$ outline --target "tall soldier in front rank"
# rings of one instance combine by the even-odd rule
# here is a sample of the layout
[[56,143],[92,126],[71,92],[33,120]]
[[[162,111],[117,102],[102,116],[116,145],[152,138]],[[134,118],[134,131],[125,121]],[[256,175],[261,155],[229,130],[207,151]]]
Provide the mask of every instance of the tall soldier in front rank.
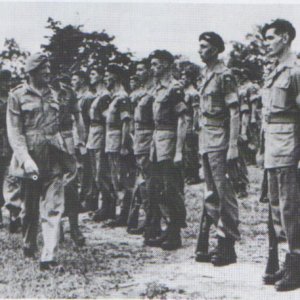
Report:
[[[130,140],[130,121],[131,117],[130,112],[130,101],[127,93],[124,88],[122,82],[124,75],[124,70],[116,64],[112,64],[107,67],[105,75],[105,80],[107,88],[110,91],[112,100],[109,106],[106,119],[106,140],[105,151],[108,155],[109,165],[115,198],[121,205],[121,211],[116,220],[113,221],[108,225],[113,227],[126,226],[129,213],[131,199],[135,178],[135,171],[132,167],[132,160],[130,159],[130,149],[131,145]],[[113,210],[115,210],[115,202],[112,205]]]
[[[136,68],[136,76],[139,82],[140,88],[134,91],[131,95],[131,101],[134,112],[134,153],[139,173],[137,177],[136,188],[138,189],[141,200],[141,203],[137,203],[133,197],[132,211],[138,214],[139,206],[143,203],[146,215],[144,224],[137,228],[128,229],[128,232],[132,234],[140,234],[144,232],[145,241],[160,234],[160,214],[157,201],[154,193],[152,193],[153,186],[151,185],[152,177],[152,171],[153,167],[150,158],[150,147],[152,140],[154,128],[153,111],[152,109],[154,100],[152,93],[153,86],[152,77],[150,74],[150,64],[149,60],[145,59],[138,62]],[[130,219],[128,224],[130,227]]]
[[155,183],[158,188],[155,192],[158,200],[162,216],[167,221],[167,229],[158,238],[146,240],[146,245],[160,247],[165,250],[174,250],[180,248],[182,244],[180,233],[181,228],[186,227],[186,211],[184,203],[184,196],[182,170],[183,150],[187,128],[187,122],[186,118],[187,108],[184,99],[183,87],[173,77],[171,71],[174,60],[173,56],[166,50],[156,50],[150,55],[151,67],[155,81],[155,85],[153,93],[154,98],[153,111],[154,123],[155,127],[151,149],[150,158],[153,163],[153,175]]
[[103,66],[93,66],[90,70],[89,74],[91,86],[95,89],[95,98],[90,107],[90,123],[89,134],[87,144],[88,152],[90,157],[94,181],[98,190],[98,194],[101,190],[102,198],[102,204],[101,209],[98,209],[93,217],[93,221],[100,222],[109,219],[114,219],[115,217],[114,197],[112,195],[112,187],[109,170],[108,157],[105,152],[106,116],[111,99],[110,94],[105,85],[104,78],[105,70]]
[[24,256],[33,257],[37,249],[37,237],[40,211],[44,244],[42,252],[40,266],[41,270],[51,269],[58,264],[55,258],[55,251],[59,243],[60,223],[64,208],[63,172],[61,159],[63,151],[66,151],[63,139],[59,131],[59,103],[49,86],[50,76],[50,69],[48,59],[44,54],[36,53],[28,58],[26,65],[26,71],[29,77],[28,83],[24,83],[12,90],[8,101],[7,120],[8,138],[13,151],[13,155],[10,167],[11,175],[22,177],[22,183],[24,206],[22,216],[23,244]]
[[4,203],[3,191],[3,187],[5,175],[11,158],[11,149],[9,145],[7,134],[6,118],[7,106],[7,101],[10,87],[11,77],[11,72],[7,70],[1,70],[0,73],[0,227],[3,227],[2,213],[1,209]]
[[268,56],[276,59],[275,68],[266,79],[263,90],[263,105],[265,116],[264,128],[265,138],[265,146],[264,167],[267,171],[268,177],[268,187],[272,218],[277,238],[282,241],[282,237],[286,237],[289,249],[286,255],[284,272],[279,272],[281,276],[277,276],[275,285],[276,291],[286,291],[295,289],[300,287],[300,206],[299,180],[297,174],[297,166],[299,161],[300,133],[300,68],[297,62],[297,57],[291,53],[291,44],[296,35],[295,29],[291,23],[282,19],[278,19],[264,26],[262,32],[268,51]]
[[[238,154],[237,142],[239,131],[239,112],[237,88],[234,77],[229,69],[218,58],[219,54],[225,50],[223,39],[217,34],[213,32],[203,32],[199,38],[199,53],[202,60],[206,65],[203,74],[204,76],[200,93],[200,111],[201,113],[199,137],[199,149],[203,159],[203,164],[206,188],[203,210],[200,223],[200,230],[196,252],[196,261],[202,262],[211,260],[212,264],[216,266],[221,266],[230,264],[236,262],[236,255],[234,247],[235,241],[240,239],[238,227],[238,205],[234,193],[233,188],[227,176],[227,166],[228,162],[237,158]],[[208,248],[209,228],[212,223],[216,226],[218,239],[218,244],[216,250],[210,260],[208,253]]]

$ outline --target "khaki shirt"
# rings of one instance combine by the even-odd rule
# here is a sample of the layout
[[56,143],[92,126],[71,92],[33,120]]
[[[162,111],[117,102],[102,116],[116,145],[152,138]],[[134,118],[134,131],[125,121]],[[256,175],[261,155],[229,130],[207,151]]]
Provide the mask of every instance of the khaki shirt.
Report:
[[42,94],[31,86],[27,84],[22,84],[11,91],[8,101],[7,118],[7,128],[9,141],[14,153],[11,165],[11,175],[20,176],[24,173],[21,168],[25,161],[31,158],[29,152],[38,148],[39,146],[47,144],[51,145],[62,151],[68,152],[63,139],[59,131],[59,103],[54,91],[49,88],[45,90]]
[[174,159],[176,148],[177,129],[178,117],[187,112],[187,107],[184,101],[184,92],[178,81],[177,81],[171,77],[168,79],[157,83],[153,91],[154,100],[153,109],[153,114],[155,126],[150,152],[150,158],[153,162],[156,156],[157,162]]
[[192,133],[193,131],[193,109],[198,109],[200,100],[199,93],[193,86],[194,85],[191,85],[185,89],[184,92],[185,96],[184,98],[187,108],[187,123],[188,121],[187,133]]
[[126,119],[130,119],[130,101],[127,93],[123,87],[121,89],[111,95],[111,99],[112,98],[107,111],[106,124],[106,137],[105,152],[118,152],[121,150],[122,136],[122,131],[123,123]]
[[238,104],[238,98],[236,81],[230,70],[225,66],[223,62],[218,61],[211,71],[206,68],[203,73],[203,79],[200,91],[200,118],[199,125],[200,123],[199,138],[199,151],[201,155],[208,152],[220,151],[228,149],[230,130],[229,125],[230,113],[229,108],[231,105]]
[[269,75],[266,79],[263,89],[262,99],[265,117],[264,123],[265,139],[265,168],[272,168],[297,165],[299,158],[299,128],[300,112],[297,105],[296,100],[300,93],[300,68],[297,64],[297,57],[290,52]]
[[240,110],[241,113],[246,112],[250,112],[251,110],[251,104],[254,102],[259,100],[260,98],[259,90],[259,86],[249,81],[246,81],[240,88],[239,86],[238,92],[239,96]]
[[87,149],[105,149],[105,126],[106,120],[105,115],[107,112],[109,105],[111,101],[111,97],[109,91],[104,88],[99,92],[98,92],[90,107],[89,115],[90,117],[90,125],[87,144]]
[[135,155],[146,154],[150,154],[150,147],[152,139],[154,127],[153,112],[153,105],[154,99],[151,93],[150,88],[142,87],[137,90],[131,96],[131,103],[133,108],[134,130],[134,144],[133,146]]

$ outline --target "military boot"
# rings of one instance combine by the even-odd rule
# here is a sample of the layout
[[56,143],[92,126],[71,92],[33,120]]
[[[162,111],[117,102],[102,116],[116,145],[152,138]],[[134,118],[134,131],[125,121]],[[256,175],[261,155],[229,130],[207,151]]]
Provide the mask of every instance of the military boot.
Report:
[[181,247],[182,245],[181,237],[180,232],[180,227],[173,223],[171,223],[167,226],[169,227],[167,236],[165,240],[165,241],[162,242],[161,247],[164,250],[175,250]]
[[162,243],[166,240],[168,235],[168,229],[169,231],[168,227],[166,230],[162,231],[160,235],[156,237],[153,238],[149,238],[144,240],[144,245],[152,247],[161,247]]
[[79,228],[78,223],[78,214],[73,213],[69,215],[70,233],[71,237],[74,242],[76,246],[80,247],[85,245],[85,238]]
[[211,261],[214,266],[223,266],[235,263],[237,258],[234,247],[234,240],[227,238],[223,238],[219,237],[218,240],[218,244],[216,250],[212,256]]
[[208,253],[209,243],[209,232],[211,224],[211,221],[208,215],[203,215],[200,226],[200,230],[197,244],[195,261],[200,262],[210,262],[211,258],[210,254]]
[[110,209],[110,205],[109,201],[105,199],[106,200],[103,200],[101,209],[98,209],[95,213],[93,217],[93,221],[97,222],[101,222],[111,218]]
[[123,201],[120,214],[116,219],[107,224],[107,226],[112,227],[125,227],[127,226],[127,222],[129,213],[129,206],[130,204],[126,196],[125,199]]
[[298,254],[286,254],[285,269],[284,275],[283,278],[275,283],[275,289],[278,291],[289,291],[294,290],[298,288],[300,288],[300,255]]

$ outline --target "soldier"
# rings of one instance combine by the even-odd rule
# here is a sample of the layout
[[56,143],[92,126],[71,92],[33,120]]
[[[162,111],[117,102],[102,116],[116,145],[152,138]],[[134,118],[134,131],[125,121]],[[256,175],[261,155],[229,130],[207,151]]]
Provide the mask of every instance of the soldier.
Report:
[[1,186],[0,195],[0,227],[3,227],[2,213],[1,209],[4,204],[3,189],[2,189],[6,172],[11,158],[11,150],[9,144],[7,135],[6,120],[7,102],[11,79],[11,72],[7,70],[1,70],[0,73],[0,188]]
[[[154,99],[152,95],[153,82],[150,73],[150,65],[149,60],[145,59],[138,62],[136,68],[136,76],[139,82],[140,88],[134,91],[131,95],[131,102],[134,112],[134,145],[133,145],[136,162],[139,174],[137,175],[136,187],[138,194],[139,201],[134,201],[137,199],[133,197],[132,208],[131,212],[134,220],[134,213],[136,213],[136,220],[133,221],[129,218],[128,233],[133,234],[142,234],[144,231],[145,243],[149,238],[153,238],[160,234],[160,214],[157,201],[153,192],[152,194],[152,171],[153,167],[150,158],[150,149],[154,128],[153,112],[152,110]],[[143,205],[146,215],[144,223],[137,228],[130,228],[130,224],[133,227],[138,220],[139,208],[141,204]]]
[[184,202],[183,178],[181,175],[182,170],[183,150],[186,135],[187,125],[186,116],[187,108],[184,99],[183,87],[172,77],[172,66],[174,62],[173,56],[167,50],[156,50],[150,55],[151,65],[151,69],[154,75],[155,83],[153,94],[155,100],[153,106],[153,115],[155,127],[150,153],[150,159],[153,163],[153,180],[158,188],[154,191],[159,202],[161,213],[167,224],[167,228],[159,237],[146,241],[146,245],[160,247],[165,250],[174,250],[180,248],[182,244],[180,233],[181,228],[186,227],[186,212]]
[[48,59],[44,54],[36,53],[28,58],[26,65],[26,71],[28,75],[28,82],[21,85],[12,90],[8,101],[7,120],[8,138],[13,151],[13,155],[10,167],[10,175],[22,177],[22,183],[24,206],[22,214],[23,248],[25,257],[33,257],[37,249],[37,236],[40,211],[44,244],[42,252],[40,266],[41,270],[47,270],[59,265],[55,259],[55,251],[59,243],[60,223],[64,208],[64,198],[63,173],[61,159],[63,151],[66,151],[62,137],[59,131],[59,103],[55,97],[53,90],[49,89],[50,71]]
[[[126,226],[128,217],[133,187],[135,179],[135,175],[132,166],[132,159],[130,155],[130,121],[131,117],[130,112],[130,101],[127,93],[122,85],[122,81],[124,74],[124,70],[119,66],[115,64],[109,64],[105,74],[105,81],[107,89],[110,91],[112,101],[111,102],[108,109],[106,121],[106,138],[105,151],[108,155],[109,166],[115,197],[114,201],[117,200],[121,205],[121,211],[117,219],[108,224],[108,225],[113,227]],[[115,211],[115,202],[111,206],[113,211]]]
[[197,107],[199,104],[199,94],[195,87],[196,86],[197,72],[196,66],[188,65],[183,70],[181,73],[181,80],[184,87],[185,101],[188,108],[187,119],[188,123],[186,140],[184,150],[184,167],[186,183],[189,185],[200,183],[199,170],[198,140],[198,134],[193,130],[194,120],[193,122],[194,111],[194,107]]
[[[80,145],[80,141],[78,141],[78,137],[77,128],[74,128],[75,134],[75,146],[77,150],[77,158],[79,165],[79,179],[81,186],[80,196],[80,200],[85,210],[90,211],[94,211],[98,209],[98,194],[96,186],[92,176],[90,176],[92,173],[92,168],[89,156],[85,147],[85,146]],[[85,126],[86,138],[89,134],[90,124],[90,108],[95,96],[90,92],[87,84],[88,80],[86,74],[82,70],[77,72],[73,73],[71,81],[73,89],[76,93],[79,108],[81,112]],[[85,144],[88,143],[86,139]]]
[[[203,32],[199,38],[199,54],[206,67],[203,71],[204,76],[200,93],[200,109],[201,115],[199,137],[199,149],[202,156],[206,188],[203,209],[200,224],[200,230],[196,252],[196,262],[211,261],[214,266],[223,266],[236,262],[236,255],[234,247],[235,241],[240,239],[238,227],[238,206],[232,186],[228,178],[227,171],[227,163],[237,158],[238,156],[237,140],[239,132],[239,113],[237,89],[235,80],[231,72],[218,57],[225,49],[223,40],[219,35],[213,32]],[[208,254],[208,248],[209,228],[213,222],[216,227],[218,240],[218,244],[211,259]]]
[[81,207],[79,197],[77,182],[77,174],[75,150],[75,146],[73,132],[73,118],[77,129],[79,140],[79,144],[84,147],[85,145],[85,130],[82,117],[79,109],[77,100],[74,92],[71,88],[69,76],[62,76],[57,79],[58,83],[56,96],[60,105],[59,121],[60,131],[65,143],[67,151],[66,156],[63,152],[63,157],[62,161],[65,175],[64,181],[65,189],[65,215],[67,215],[69,219],[71,237],[77,246],[83,246],[85,242],[85,239],[79,228],[78,221],[78,215],[80,212]]
[[111,100],[110,94],[105,85],[104,80],[105,69],[101,66],[94,66],[90,69],[89,76],[91,85],[95,91],[95,98],[91,104],[89,113],[90,115],[90,123],[89,134],[87,144],[88,152],[90,157],[94,181],[99,193],[101,190],[102,198],[102,205],[101,209],[97,210],[92,219],[97,222],[115,218],[114,198],[112,194],[112,185],[109,172],[108,158],[105,152],[106,118],[107,111]]
[[297,59],[295,55],[291,53],[291,45],[296,35],[295,29],[291,23],[282,19],[278,19],[264,26],[262,32],[268,51],[268,56],[276,59],[275,68],[267,77],[263,88],[263,106],[265,117],[264,127],[265,139],[265,144],[264,167],[267,170],[269,198],[271,210],[271,214],[277,238],[280,242],[284,236],[288,244],[288,252],[286,256],[284,269],[274,274],[273,282],[277,291],[286,291],[295,289],[300,287],[300,218],[299,213],[300,209],[299,190],[299,185],[297,175],[297,167],[299,160],[299,136],[300,82],[300,68],[297,64]]
[[139,80],[137,76],[135,75],[130,77],[130,83],[129,81],[130,87],[130,89],[131,93],[137,90],[140,86]]

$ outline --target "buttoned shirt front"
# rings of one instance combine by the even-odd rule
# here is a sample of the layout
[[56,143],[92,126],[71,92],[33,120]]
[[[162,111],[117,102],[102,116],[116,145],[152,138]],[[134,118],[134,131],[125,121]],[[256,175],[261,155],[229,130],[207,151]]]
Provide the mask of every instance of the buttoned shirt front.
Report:
[[264,84],[262,97],[265,119],[264,123],[265,139],[265,168],[271,168],[297,165],[299,158],[299,130],[300,112],[296,100],[299,96],[300,92],[300,68],[297,62],[296,56],[289,52],[267,77]]
[[106,139],[105,152],[119,152],[121,149],[122,135],[122,131],[123,123],[126,119],[130,121],[130,101],[127,93],[122,86],[117,92],[111,93],[111,101],[108,108],[107,112],[106,123]]
[[178,81],[170,77],[167,79],[157,82],[153,91],[154,102],[153,107],[153,114],[155,129],[151,146],[150,158],[153,162],[155,157],[156,157],[157,162],[174,159],[176,148],[177,126],[179,116],[186,113],[187,107],[184,101],[184,93],[182,88]]
[[218,61],[211,70],[204,69],[203,74],[203,79],[200,91],[200,114],[199,147],[199,151],[202,156],[205,153],[224,150],[228,149],[230,131],[229,124],[230,114],[229,107],[233,105],[238,105],[238,98],[236,81],[230,70],[226,67],[222,61]]

